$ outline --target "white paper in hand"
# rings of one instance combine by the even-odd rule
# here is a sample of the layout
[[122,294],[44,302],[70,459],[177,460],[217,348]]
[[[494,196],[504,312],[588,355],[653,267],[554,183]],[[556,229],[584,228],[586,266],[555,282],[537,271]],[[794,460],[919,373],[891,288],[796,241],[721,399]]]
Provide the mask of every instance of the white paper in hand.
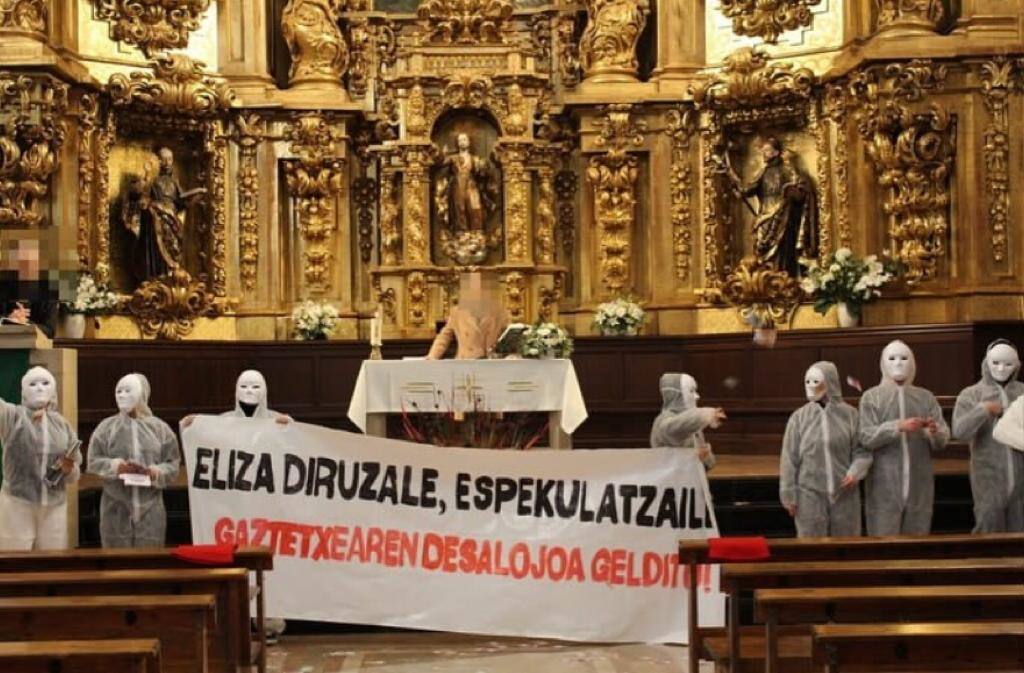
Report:
[[149,475],[143,474],[124,473],[119,476],[126,486],[147,487],[152,487],[152,481]]

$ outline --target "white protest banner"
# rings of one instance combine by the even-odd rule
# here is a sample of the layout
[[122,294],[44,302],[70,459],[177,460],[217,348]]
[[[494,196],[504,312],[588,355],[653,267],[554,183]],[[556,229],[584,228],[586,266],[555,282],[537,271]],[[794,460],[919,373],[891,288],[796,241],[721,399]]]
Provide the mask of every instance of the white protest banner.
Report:
[[[686,637],[686,589],[691,579],[677,561],[678,539],[716,536],[708,501],[707,477],[692,450],[509,451],[442,448],[348,433],[300,423],[280,425],[272,421],[199,416],[182,434],[188,477],[194,542],[269,545],[277,555],[267,581],[267,614],[277,617],[502,635],[543,637],[602,642],[684,642]],[[705,566],[696,574],[702,625],[722,625],[725,603],[718,589],[717,566]]]

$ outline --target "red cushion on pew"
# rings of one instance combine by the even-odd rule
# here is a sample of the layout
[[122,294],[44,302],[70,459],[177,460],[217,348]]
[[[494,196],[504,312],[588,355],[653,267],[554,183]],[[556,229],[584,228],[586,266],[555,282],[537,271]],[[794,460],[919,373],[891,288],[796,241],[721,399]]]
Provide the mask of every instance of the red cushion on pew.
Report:
[[709,559],[714,560],[737,561],[746,561],[761,560],[771,557],[766,538],[762,536],[742,537],[712,538],[708,540],[709,546]]
[[226,565],[234,562],[234,556],[235,546],[230,544],[207,544],[205,545],[179,545],[171,552],[175,558],[189,562],[205,565]]

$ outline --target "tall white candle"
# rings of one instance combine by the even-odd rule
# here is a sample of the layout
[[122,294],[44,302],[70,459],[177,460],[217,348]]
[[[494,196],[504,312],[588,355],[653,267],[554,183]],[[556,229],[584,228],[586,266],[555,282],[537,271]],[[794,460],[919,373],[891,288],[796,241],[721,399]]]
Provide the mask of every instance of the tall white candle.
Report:
[[381,334],[382,324],[380,307],[378,305],[370,324],[370,346],[381,346]]

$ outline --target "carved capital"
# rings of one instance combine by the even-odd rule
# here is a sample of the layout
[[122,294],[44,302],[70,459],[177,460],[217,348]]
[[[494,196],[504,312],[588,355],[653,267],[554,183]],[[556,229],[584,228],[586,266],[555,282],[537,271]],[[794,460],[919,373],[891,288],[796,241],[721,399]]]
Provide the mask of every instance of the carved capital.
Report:
[[182,54],[163,54],[151,61],[153,74],[134,71],[127,77],[119,73],[112,75],[108,81],[107,90],[115,106],[133,105],[170,114],[185,114],[191,116],[202,116],[221,113],[233,104],[234,95],[230,88],[205,76],[202,69],[203,64]]
[[787,63],[769,63],[767,52],[760,48],[743,47],[727,56],[722,71],[714,74],[701,86],[690,89],[697,107],[725,110],[787,104],[796,101],[805,101],[810,99],[816,80],[814,73],[806,68],[793,69],[792,65]]
[[875,0],[878,10],[878,19],[877,28],[879,32],[886,32],[894,36],[934,33],[945,17],[945,11],[942,0]]
[[47,0],[0,0],[0,31],[7,30],[31,32],[45,35],[47,31],[49,15]]
[[507,23],[513,14],[514,6],[510,0],[421,0],[417,12],[424,34],[424,41],[432,43],[449,44],[492,44],[504,42]]

